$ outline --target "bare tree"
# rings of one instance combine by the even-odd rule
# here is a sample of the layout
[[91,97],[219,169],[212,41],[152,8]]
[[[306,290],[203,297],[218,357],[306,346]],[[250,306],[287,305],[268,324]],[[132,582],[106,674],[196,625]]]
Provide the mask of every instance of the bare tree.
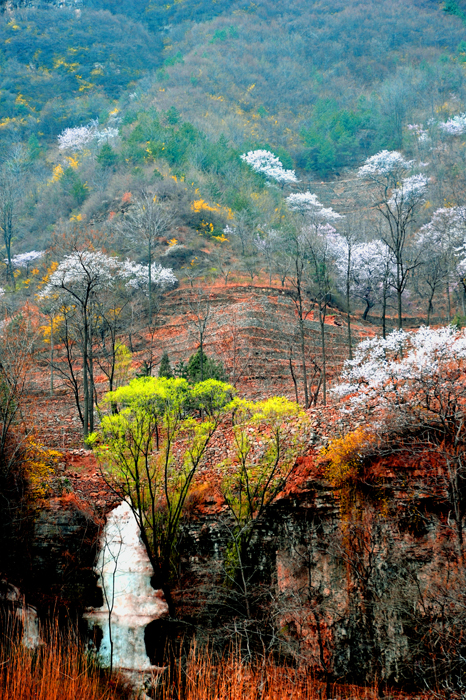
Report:
[[149,324],[152,325],[153,311],[153,291],[152,266],[156,247],[161,238],[174,223],[175,219],[173,212],[157,200],[157,195],[144,189],[134,200],[132,204],[123,216],[120,226],[123,233],[129,237],[134,247],[145,248],[144,256],[149,269],[148,290],[148,306]]
[[17,234],[17,221],[22,194],[22,188],[21,186],[24,167],[22,150],[19,148],[14,151],[10,158],[6,160],[0,170],[0,229],[2,233],[3,243],[6,255],[6,274],[8,282],[14,287],[15,285],[15,280],[12,262],[12,244],[14,239]]
[[[33,358],[36,340],[36,334],[27,308],[13,318],[3,321],[0,326],[0,476],[2,480],[7,478],[21,448],[22,441],[11,441],[12,428],[22,422],[22,404]],[[28,435],[28,426],[24,426],[23,434]]]
[[[287,196],[287,203],[290,210],[295,213],[291,234],[289,250],[293,258],[293,273],[288,276],[293,290],[292,296],[297,312],[305,390],[305,406],[309,406],[309,395],[307,381],[304,323],[313,308],[317,305],[318,319],[320,328],[322,359],[322,379],[323,401],[327,401],[325,323],[332,285],[331,270],[334,254],[331,244],[331,236],[337,232],[330,222],[343,217],[332,209],[323,207],[314,194],[307,192]],[[313,303],[311,308],[309,303],[311,299]]]
[[206,338],[212,318],[213,312],[211,295],[207,293],[192,276],[190,279],[190,289],[186,301],[186,311],[191,318],[191,326],[197,338],[200,357],[200,379],[204,382],[204,362],[205,358],[204,347]]

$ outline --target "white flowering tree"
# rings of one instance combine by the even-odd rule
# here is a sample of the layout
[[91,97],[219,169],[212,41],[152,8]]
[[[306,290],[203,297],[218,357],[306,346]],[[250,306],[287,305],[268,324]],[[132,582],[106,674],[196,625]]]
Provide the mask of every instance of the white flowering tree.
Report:
[[117,138],[119,134],[118,128],[112,127],[99,128],[98,118],[83,126],[77,127],[67,128],[59,134],[57,138],[58,142],[58,147],[60,150],[77,152],[94,143],[101,145]]
[[463,134],[466,130],[466,113],[461,113],[463,114],[456,115],[452,117],[445,122],[439,122],[438,125],[441,130],[446,134],[452,136],[458,136]]
[[466,236],[466,207],[448,207],[437,209],[428,223],[421,227],[416,236],[416,243],[423,263],[423,277],[429,291],[428,320],[432,309],[432,301],[437,290],[444,284],[447,298],[447,310],[448,320],[452,318],[451,303],[451,285],[463,278],[462,264],[466,256],[462,250]]
[[[313,193],[307,192],[289,195],[286,200],[289,209],[293,215],[293,226],[287,237],[286,253],[291,259],[290,271],[288,277],[292,290],[291,294],[296,307],[304,387],[305,407],[309,406],[312,400],[315,404],[321,385],[324,404],[327,400],[325,323],[332,285],[331,272],[334,255],[334,250],[330,242],[336,231],[332,224],[343,217],[332,209],[324,207]],[[322,364],[319,381],[312,398],[308,385],[305,338],[305,321],[316,307],[320,329],[321,341]]]
[[127,260],[121,265],[120,274],[123,279],[127,280],[126,284],[127,288],[142,291],[147,296],[149,295],[151,286],[156,287],[162,291],[169,289],[175,286],[178,281],[172,270],[164,267],[158,263],[154,263],[150,266],[137,263],[133,261]]
[[44,254],[44,251],[37,251],[33,250],[26,253],[17,254],[11,258],[11,263],[12,267],[16,269],[21,268],[26,268],[26,274],[28,274],[29,268],[32,264],[36,262],[42,258]]
[[269,151],[259,149],[259,150],[250,151],[240,156],[243,161],[251,167],[254,172],[262,174],[267,178],[283,185],[299,182],[294,170],[288,170],[284,168],[282,163],[279,158]]
[[402,296],[407,284],[408,274],[418,266],[419,261],[416,257],[412,258],[407,254],[408,240],[409,233],[421,205],[425,200],[427,192],[428,180],[423,174],[413,174],[417,164],[411,160],[406,160],[402,154],[397,151],[388,151],[384,150],[366,160],[365,164],[358,170],[358,177],[369,181],[374,185],[375,191],[373,207],[377,209],[383,217],[386,224],[385,229],[382,233],[382,239],[392,252],[395,260],[396,272],[393,284],[397,295],[398,327],[402,328]]
[[[85,439],[94,426],[94,393],[93,352],[93,326],[92,321],[93,307],[100,291],[113,288],[118,274],[120,264],[117,259],[98,252],[85,250],[73,252],[65,257],[49,277],[48,282],[41,292],[41,298],[54,298],[62,311],[65,325],[65,340],[71,339],[73,326],[78,330],[80,351],[82,363],[83,404],[82,408],[79,398],[79,387],[75,369],[71,360],[69,364],[72,384]],[[68,342],[66,348],[71,348]]]
[[393,253],[387,245],[379,238],[355,247],[353,258],[354,266],[352,292],[354,296],[362,300],[366,305],[362,318],[366,319],[370,310],[376,305],[381,304],[382,308],[382,336],[386,336],[386,316],[388,300],[393,293],[394,284],[396,273],[396,265]]
[[[106,316],[104,306],[104,297],[110,297],[111,314],[115,320],[116,308],[120,313],[132,289],[143,289],[147,293],[150,272],[142,266],[128,261],[123,262],[116,258],[99,251],[77,250],[65,256],[58,266],[49,276],[47,283],[41,291],[40,298],[54,303],[62,318],[62,338],[67,354],[68,380],[72,387],[83,428],[84,438],[94,429],[94,400],[95,396],[94,377],[94,341],[99,325]],[[171,270],[157,266],[156,275],[157,284],[165,289],[175,283],[176,279]],[[81,362],[83,402],[81,407],[80,396],[80,386],[72,349],[78,344]],[[113,358],[116,351],[114,337]],[[128,293],[124,300],[124,289]]]
[[385,338],[372,338],[361,343],[357,348],[352,361],[347,361],[341,380],[333,391],[343,402],[343,410],[353,421],[370,425],[385,445],[400,445],[401,450],[409,448],[432,454],[439,465],[446,480],[456,526],[459,557],[464,565],[463,530],[466,502],[464,495],[466,475],[466,331],[448,327],[435,329],[424,327],[414,332],[395,331]]
[[393,254],[383,241],[379,239],[363,242],[354,242],[339,234],[335,234],[329,241],[332,248],[337,280],[337,286],[346,293],[348,306],[350,297],[357,299],[365,304],[363,319],[367,319],[371,309],[380,304],[382,308],[382,324],[383,338],[386,333],[386,316],[387,302],[390,295],[390,289],[394,281],[396,269]]

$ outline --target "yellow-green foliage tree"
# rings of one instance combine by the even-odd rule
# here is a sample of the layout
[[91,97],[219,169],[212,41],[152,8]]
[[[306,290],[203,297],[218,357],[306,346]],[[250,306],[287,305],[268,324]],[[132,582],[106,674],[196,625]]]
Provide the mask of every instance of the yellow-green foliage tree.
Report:
[[[143,377],[132,380],[129,384],[105,395],[102,406],[111,412],[102,416],[100,431],[92,434],[89,439],[102,467],[105,477],[122,499],[128,499],[139,526],[141,536],[155,570],[159,585],[168,593],[170,588],[183,508],[195,474],[205,454],[210,441],[227,411],[235,391],[232,386],[215,380],[208,380],[191,386],[184,378]],[[201,415],[200,419],[195,419],[194,414]]]
[[225,474],[222,484],[222,492],[235,523],[231,533],[231,544],[226,570],[230,582],[239,585],[244,598],[247,614],[250,618],[246,559],[256,523],[285,486],[295,468],[297,457],[304,452],[308,441],[309,421],[307,414],[295,403],[283,397],[275,397],[255,403],[237,398],[232,404],[233,428],[233,445],[232,456],[224,464]]

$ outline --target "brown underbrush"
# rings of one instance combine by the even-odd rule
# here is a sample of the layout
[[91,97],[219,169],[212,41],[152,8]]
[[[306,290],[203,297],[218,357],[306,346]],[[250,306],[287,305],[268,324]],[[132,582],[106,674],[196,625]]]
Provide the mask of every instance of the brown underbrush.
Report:
[[[262,658],[247,664],[235,650],[221,659],[205,649],[200,650],[194,645],[186,655],[175,660],[154,678],[154,686],[149,693],[156,700],[322,700],[328,698],[335,700],[378,700],[382,697],[392,700],[431,700],[434,696],[438,700],[443,696],[423,693],[411,695],[400,692],[383,691],[380,687],[362,687],[348,684],[324,683],[305,670],[276,662],[273,658]],[[110,676],[98,667],[73,629],[67,628],[64,632],[54,621],[41,629],[42,641],[38,647],[33,649],[24,646],[20,619],[12,614],[0,615],[0,700],[127,700],[135,697],[122,679],[115,673]]]
[[[383,697],[392,700],[414,700],[414,696],[410,696],[402,692],[385,692],[379,687],[362,687],[354,685],[322,682],[304,669],[280,664],[271,658],[258,660],[252,663],[245,663],[237,652],[233,652],[219,660],[204,650],[200,651],[194,646],[183,660],[173,664],[170,670],[166,669],[160,678],[155,694],[156,700],[319,700],[326,698],[334,700],[377,700]],[[421,693],[415,696],[416,700],[427,700],[428,695]]]
[[57,624],[51,622],[43,631],[42,643],[35,649],[30,649],[23,645],[21,625],[17,617],[8,613],[0,616],[1,641],[0,646],[0,696],[2,700],[121,700],[127,696],[118,678],[110,678],[103,674],[86,651],[75,632],[70,629],[60,630]]

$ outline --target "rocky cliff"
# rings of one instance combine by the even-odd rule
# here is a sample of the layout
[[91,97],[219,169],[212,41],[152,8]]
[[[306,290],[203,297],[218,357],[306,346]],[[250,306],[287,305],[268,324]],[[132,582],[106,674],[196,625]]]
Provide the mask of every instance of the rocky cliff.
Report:
[[[447,485],[441,473],[427,472],[412,455],[400,456],[396,465],[381,461],[372,467],[372,477],[350,493],[330,487],[311,454],[299,465],[299,477],[270,509],[266,519],[257,524],[249,549],[239,559],[231,556],[231,531],[233,524],[215,488],[206,488],[189,506],[184,524],[178,581],[173,595],[178,618],[154,622],[147,630],[146,639],[152,662],[158,664],[167,638],[209,637],[219,649],[239,636],[245,649],[277,650],[297,663],[312,667],[322,678],[344,678],[362,682],[386,681],[429,686],[436,677],[457,686],[464,672],[464,646],[462,638],[466,613],[464,570],[461,566]],[[104,518],[69,497],[55,500],[35,515],[27,529],[12,534],[4,557],[12,583],[19,583],[28,600],[42,611],[56,603],[64,610],[100,605],[94,570],[97,540]]]

